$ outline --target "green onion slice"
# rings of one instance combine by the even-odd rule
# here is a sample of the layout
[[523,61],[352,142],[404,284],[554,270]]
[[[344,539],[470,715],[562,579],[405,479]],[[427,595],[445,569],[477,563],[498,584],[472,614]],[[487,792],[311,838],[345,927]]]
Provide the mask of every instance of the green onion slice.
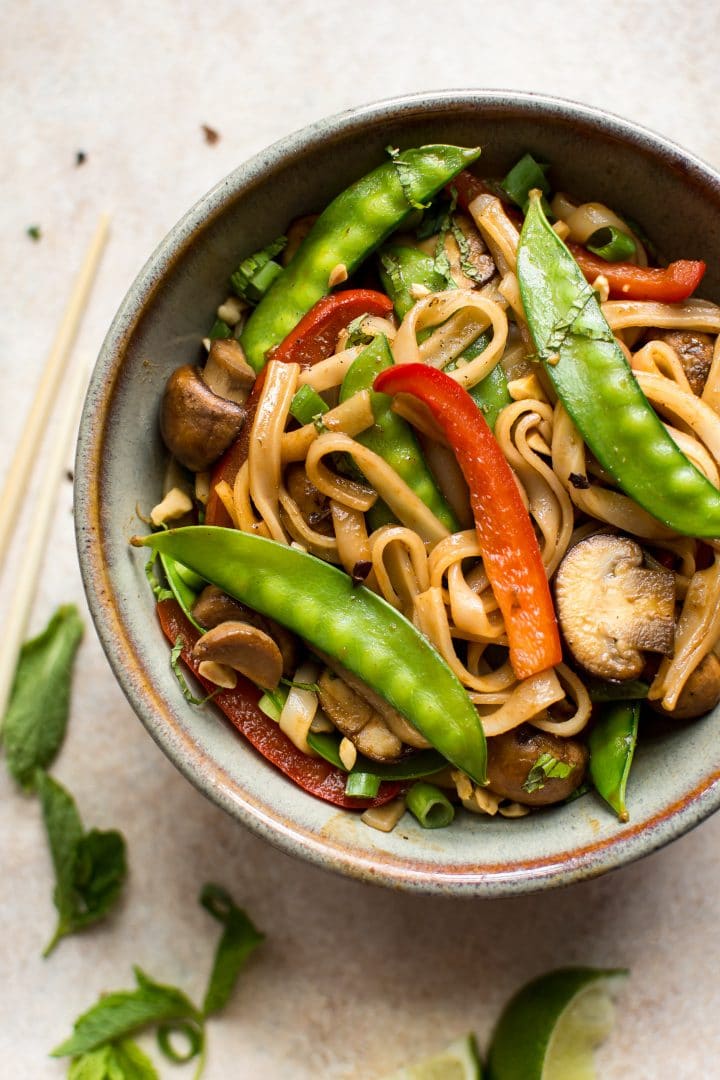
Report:
[[418,782],[411,787],[406,795],[406,806],[416,818],[423,828],[441,828],[450,825],[454,818],[455,814],[454,808],[442,791],[433,785],[425,782]]
[[636,245],[632,238],[620,230],[612,226],[605,226],[596,230],[588,239],[586,243],[588,250],[609,262],[629,261],[636,253]]

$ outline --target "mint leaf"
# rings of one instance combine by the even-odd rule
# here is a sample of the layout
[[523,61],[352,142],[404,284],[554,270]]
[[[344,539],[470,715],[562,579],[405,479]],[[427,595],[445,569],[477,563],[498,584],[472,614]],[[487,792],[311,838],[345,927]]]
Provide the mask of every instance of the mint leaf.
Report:
[[547,779],[557,778],[564,779],[568,777],[573,770],[572,766],[557,759],[547,752],[539,756],[530,770],[526,779],[522,786],[523,790],[528,793],[532,793],[543,788]]
[[71,1063],[68,1072],[68,1080],[161,1080],[158,1073],[149,1057],[143,1052],[137,1044],[129,1040],[124,1040],[89,1052],[78,1057]]
[[228,892],[218,885],[206,884],[200,895],[200,904],[225,927],[217,947],[203,1005],[203,1015],[207,1016],[224,1008],[233,992],[238,976],[250,956],[266,936],[256,928],[243,910],[237,907]]
[[136,966],[134,972],[138,989],[113,992],[105,995],[75,1022],[72,1035],[52,1051],[52,1056],[59,1057],[83,1054],[133,1033],[150,1024],[157,1024],[175,1020],[192,1020],[202,1027],[202,1016],[188,998],[177,988],[157,983]]
[[72,797],[59,783],[42,771],[38,771],[37,784],[56,880],[53,898],[58,914],[58,923],[54,934],[43,955],[48,955],[62,937],[99,920],[107,913],[117,898],[126,875],[125,843],[119,832],[92,830],[85,835],[76,805]]
[[33,788],[36,769],[48,766],[55,758],[63,741],[68,719],[73,662],[83,634],[83,625],[75,605],[64,605],[57,610],[43,632],[22,646],[4,724],[3,737],[5,745],[7,766],[14,778],[28,790]]

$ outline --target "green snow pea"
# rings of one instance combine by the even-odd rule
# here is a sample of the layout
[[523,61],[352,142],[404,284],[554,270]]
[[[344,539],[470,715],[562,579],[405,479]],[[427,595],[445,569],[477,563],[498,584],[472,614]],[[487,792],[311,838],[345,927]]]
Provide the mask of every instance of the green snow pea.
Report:
[[354,772],[378,776],[382,780],[400,780],[415,779],[433,775],[446,767],[447,761],[435,749],[419,750],[406,755],[396,762],[388,763],[376,762],[359,753],[352,769],[348,770],[340,758],[339,747],[342,736],[332,733],[311,733],[307,737],[308,744],[327,761],[347,772]]
[[[422,284],[432,292],[444,291],[448,286],[447,278],[437,271],[434,258],[418,249],[405,245],[389,245],[380,252],[380,276],[386,292],[392,300],[398,316],[401,320],[413,306],[415,302],[409,291],[410,284]],[[485,377],[468,391],[482,413],[493,431],[499,412],[512,401],[507,386],[507,379],[502,365],[498,363]],[[491,334],[484,332],[464,350],[459,359],[470,361],[480,354],[491,342]],[[428,329],[418,334],[418,341],[422,341],[433,332]],[[445,367],[448,372],[457,365],[457,361]]]
[[626,787],[636,745],[640,707],[639,702],[616,702],[605,707],[592,730],[589,740],[590,758],[589,773],[596,790],[617,814],[620,821],[625,822],[629,820],[625,799]]
[[389,396],[372,390],[373,381],[380,371],[393,366],[393,357],[386,337],[380,334],[355,360],[345,375],[340,391],[340,403],[368,388],[375,422],[370,428],[356,436],[356,440],[385,460],[408,486],[452,533],[460,527],[453,512],[438,488],[434,478],[423,458],[419,443],[410,425],[391,409],[392,400]]
[[447,287],[447,281],[444,275],[437,271],[434,258],[420,249],[407,245],[394,244],[386,246],[379,254],[379,267],[381,282],[386,293],[392,299],[396,314],[400,320],[410,311],[416,302],[410,292],[410,287],[414,284],[420,284],[433,292],[444,291]]
[[243,331],[241,341],[248,361],[258,372],[264,366],[269,349],[281,342],[310,308],[330,291],[329,278],[336,266],[343,265],[349,274],[396,229],[415,208],[430,199],[461,170],[477,159],[481,150],[440,144],[406,150],[399,153],[339,194],[320,215],[290,263],[277,278],[251,315]]
[[482,724],[467,692],[440,655],[416,628],[387,602],[363,586],[354,586],[349,575],[303,551],[232,529],[207,526],[192,526],[155,533],[133,540],[136,545],[149,547],[178,561],[241,602],[288,627],[316,649],[332,657],[378,693],[420,731],[439,752],[479,784],[486,782],[486,747]]
[[542,211],[537,194],[533,194],[520,238],[517,269],[524,308],[535,346],[559,397],[592,453],[625,493],[656,518],[678,532],[693,536],[720,537],[720,493],[694,466],[676,445],[645,397],[610,329],[596,295],[565,245],[551,227]]

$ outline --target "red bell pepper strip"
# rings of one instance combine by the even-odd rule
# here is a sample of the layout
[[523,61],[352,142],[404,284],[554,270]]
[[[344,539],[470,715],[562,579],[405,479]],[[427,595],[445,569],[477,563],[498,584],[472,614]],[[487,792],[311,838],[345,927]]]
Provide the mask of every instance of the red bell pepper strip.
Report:
[[[237,729],[263,756],[304,790],[334,805],[348,809],[365,809],[371,806],[380,806],[396,797],[406,785],[395,781],[382,781],[377,797],[368,800],[345,796],[346,773],[322,759],[309,757],[299,750],[274,722],[259,709],[257,703],[262,693],[250,681],[240,676],[235,690],[222,690],[213,697],[213,701]],[[175,600],[162,600],[157,605],[158,618],[165,636],[174,644],[180,639],[183,643],[182,659],[208,693],[218,688],[198,675],[198,663],[192,655],[191,650],[199,635],[185,617]]]
[[538,543],[529,515],[523,504],[512,472],[484,418],[467,391],[443,372],[423,364],[408,363],[388,368],[376,377],[373,389],[388,394],[409,393],[426,404],[445,435],[467,482],[486,573],[504,618],[510,649],[510,661],[518,679],[527,678],[561,662],[562,654],[560,640],[547,578]]
[[706,263],[701,260],[679,260],[671,263],[665,268],[640,267],[628,262],[610,263],[594,255],[578,244],[568,243],[568,247],[588,282],[592,284],[600,274],[608,280],[610,299],[622,299],[673,303],[685,300],[696,290],[706,271]]
[[[295,362],[305,369],[333,354],[339,333],[355,319],[365,314],[387,317],[393,309],[393,302],[382,293],[368,289],[354,289],[330,294],[315,304],[271,354],[271,358],[285,362]],[[239,436],[213,467],[205,520],[208,525],[231,527],[232,522],[214,487],[224,479],[232,487],[240,469],[247,459],[250,434],[264,379],[264,368],[258,376],[246,404],[246,417]]]
[[339,333],[355,319],[364,314],[387,316],[393,311],[392,301],[382,293],[368,289],[354,289],[330,294],[318,301],[279,345],[269,353],[270,358],[288,362],[295,362],[306,368],[332,355]]

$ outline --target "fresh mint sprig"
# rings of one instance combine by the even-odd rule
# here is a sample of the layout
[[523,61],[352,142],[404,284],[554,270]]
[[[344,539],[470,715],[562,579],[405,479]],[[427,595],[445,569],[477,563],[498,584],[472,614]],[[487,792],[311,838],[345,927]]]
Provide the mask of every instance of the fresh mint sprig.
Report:
[[56,878],[53,898],[58,914],[57,928],[43,955],[49,955],[61,939],[98,921],[106,916],[118,898],[127,874],[125,843],[121,834],[115,830],[103,831],[95,829],[85,832],[74,800],[64,787],[46,773],[38,770],[36,782]]
[[73,663],[83,635],[83,625],[76,607],[72,605],[64,605],[57,610],[44,630],[22,646],[3,726],[3,737],[8,771],[28,792],[34,788],[36,769],[44,769],[55,759],[64,739],[69,712]]
[[[54,1057],[73,1057],[69,1074],[70,1080],[154,1080],[157,1074],[152,1063],[129,1038],[147,1027],[156,1027],[158,1044],[164,1055],[173,1062],[186,1062],[199,1057],[198,1077],[202,1068],[205,1043],[205,1019],[225,1007],[234,989],[240,972],[264,938],[243,910],[237,907],[229,893],[217,884],[206,884],[200,893],[200,903],[224,928],[217,945],[202,1008],[198,1008],[179,988],[157,982],[139,968],[134,968],[136,988],[103,994],[96,1003],[75,1021],[72,1034],[51,1052]],[[173,1036],[185,1038],[188,1049],[182,1053],[171,1043]]]

